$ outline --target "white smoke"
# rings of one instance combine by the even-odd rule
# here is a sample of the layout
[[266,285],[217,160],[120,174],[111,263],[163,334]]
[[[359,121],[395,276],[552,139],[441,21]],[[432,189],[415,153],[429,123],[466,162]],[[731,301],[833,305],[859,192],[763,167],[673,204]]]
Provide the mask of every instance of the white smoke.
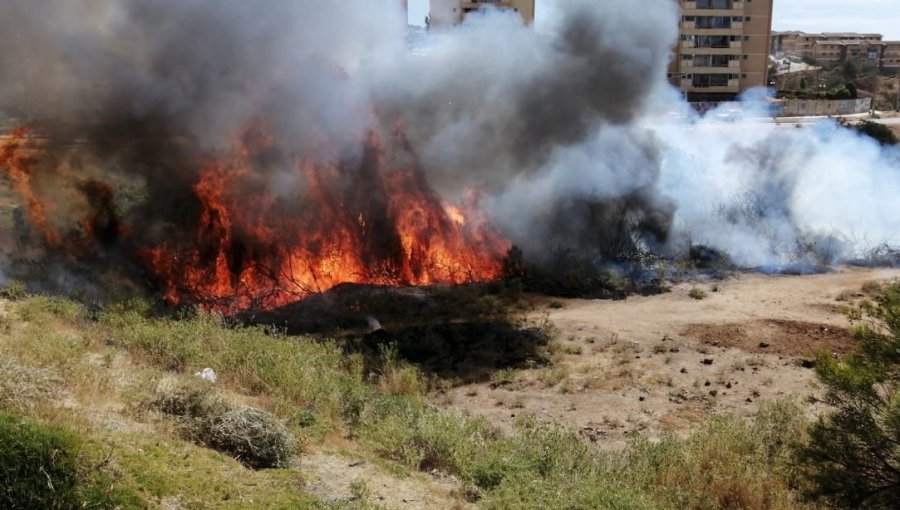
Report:
[[799,262],[804,249],[828,253],[837,261],[860,257],[881,244],[900,245],[900,156],[897,149],[882,147],[875,141],[828,120],[800,127],[770,123],[761,119],[730,123],[716,120],[718,112],[714,111],[694,124],[655,122],[651,128],[664,145],[660,186],[677,203],[676,226],[695,243],[703,244],[728,252],[740,265],[778,267]]

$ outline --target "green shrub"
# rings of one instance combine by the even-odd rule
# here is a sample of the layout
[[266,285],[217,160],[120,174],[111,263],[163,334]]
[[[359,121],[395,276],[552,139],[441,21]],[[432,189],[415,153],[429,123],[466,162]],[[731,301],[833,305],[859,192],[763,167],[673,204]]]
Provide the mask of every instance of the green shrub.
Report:
[[0,507],[11,509],[33,509],[38,508],[55,509],[74,508],[77,503],[78,472],[77,451],[80,443],[75,435],[56,426],[27,421],[5,414],[0,416],[0,489]]
[[799,455],[813,484],[809,496],[846,508],[888,508],[900,501],[900,283],[885,288],[874,304],[863,304],[853,317],[862,323],[853,332],[858,344],[857,353],[840,360],[828,353],[821,354],[816,365],[816,373],[827,390],[825,400],[835,410],[811,426],[809,443],[799,448]]
[[890,127],[876,122],[867,121],[863,121],[858,124],[854,125],[853,129],[876,140],[882,145],[897,145],[900,141],[897,136]]
[[84,508],[142,508],[142,503],[134,493],[121,488],[110,478],[91,466],[94,462],[81,452],[85,449],[79,436],[59,426],[24,419],[14,415],[0,413],[0,508],[7,510],[31,510],[35,509],[64,510]]

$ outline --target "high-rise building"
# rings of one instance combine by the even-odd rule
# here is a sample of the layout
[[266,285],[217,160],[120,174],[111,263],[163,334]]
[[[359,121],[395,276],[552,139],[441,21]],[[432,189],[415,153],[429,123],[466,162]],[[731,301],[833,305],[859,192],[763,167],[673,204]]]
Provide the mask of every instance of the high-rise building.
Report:
[[429,17],[431,26],[441,26],[454,25],[462,22],[467,15],[481,10],[490,8],[514,11],[521,15],[526,24],[532,24],[535,16],[535,0],[430,0],[430,12]]
[[741,93],[751,88],[768,86],[769,53],[773,5],[773,0],[678,0],[681,7],[680,36],[669,70],[669,81],[684,92],[690,101],[716,101],[733,100]]

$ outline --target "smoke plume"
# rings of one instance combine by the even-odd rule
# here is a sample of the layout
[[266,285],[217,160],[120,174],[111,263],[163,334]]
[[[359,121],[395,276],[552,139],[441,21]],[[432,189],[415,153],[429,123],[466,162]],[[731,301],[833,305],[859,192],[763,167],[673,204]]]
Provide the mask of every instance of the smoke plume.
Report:
[[[666,112],[688,110],[664,80],[679,13],[671,0],[650,0],[638,12],[625,2],[561,1],[541,34],[512,14],[490,11],[456,27],[433,30],[423,51],[409,51],[405,16],[396,0],[273,0],[261,4],[234,0],[0,0],[5,10],[0,23],[0,112],[31,128],[0,162],[34,233],[12,228],[3,248],[19,259],[45,258],[78,273],[86,261],[129,268],[174,297],[180,293],[177,275],[198,279],[203,292],[217,299],[228,291],[248,293],[240,307],[276,304],[340,281],[339,273],[379,283],[424,283],[496,276],[494,265],[475,263],[515,242],[537,261],[560,246],[609,262],[641,249],[676,255],[697,242],[728,252],[742,265],[775,267],[797,262],[798,245],[841,261],[882,243],[898,242],[899,156],[830,123],[793,131],[763,123],[737,127],[699,118],[694,124],[665,122]],[[287,271],[293,290],[285,293],[275,287]],[[427,247],[410,246],[411,231]],[[339,258],[347,250],[357,254],[350,261]],[[448,205],[467,206],[466,216]],[[251,279],[272,280],[251,288]]]

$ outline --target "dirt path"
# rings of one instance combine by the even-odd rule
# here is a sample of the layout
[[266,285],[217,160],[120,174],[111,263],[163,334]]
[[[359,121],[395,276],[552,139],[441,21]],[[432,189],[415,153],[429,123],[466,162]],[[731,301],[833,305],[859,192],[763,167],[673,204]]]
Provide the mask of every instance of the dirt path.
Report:
[[[453,390],[443,397],[443,405],[485,415],[500,426],[510,426],[518,414],[528,411],[580,428],[586,436],[608,446],[620,445],[635,433],[653,436],[668,430],[683,431],[710,413],[726,411],[748,416],[756,412],[759,400],[797,398],[807,402],[817,391],[809,361],[822,348],[842,355],[852,348],[845,308],[864,296],[860,288],[872,281],[884,282],[900,279],[900,270],[847,268],[828,274],[809,276],[772,276],[747,273],[725,281],[695,285],[677,285],[666,295],[630,298],[625,301],[556,300],[554,309],[547,299],[545,311],[561,332],[551,347],[555,361],[554,367],[498,373],[492,383],[470,385]],[[707,296],[699,301],[688,296],[692,287],[703,289]]]
[[370,502],[388,509],[416,510],[435,509],[465,509],[474,507],[454,496],[454,491],[458,491],[460,484],[453,478],[421,473],[391,473],[378,465],[346,454],[322,451],[305,453],[302,459],[302,471],[306,480],[306,491],[325,501],[332,502],[351,502],[363,498]]

